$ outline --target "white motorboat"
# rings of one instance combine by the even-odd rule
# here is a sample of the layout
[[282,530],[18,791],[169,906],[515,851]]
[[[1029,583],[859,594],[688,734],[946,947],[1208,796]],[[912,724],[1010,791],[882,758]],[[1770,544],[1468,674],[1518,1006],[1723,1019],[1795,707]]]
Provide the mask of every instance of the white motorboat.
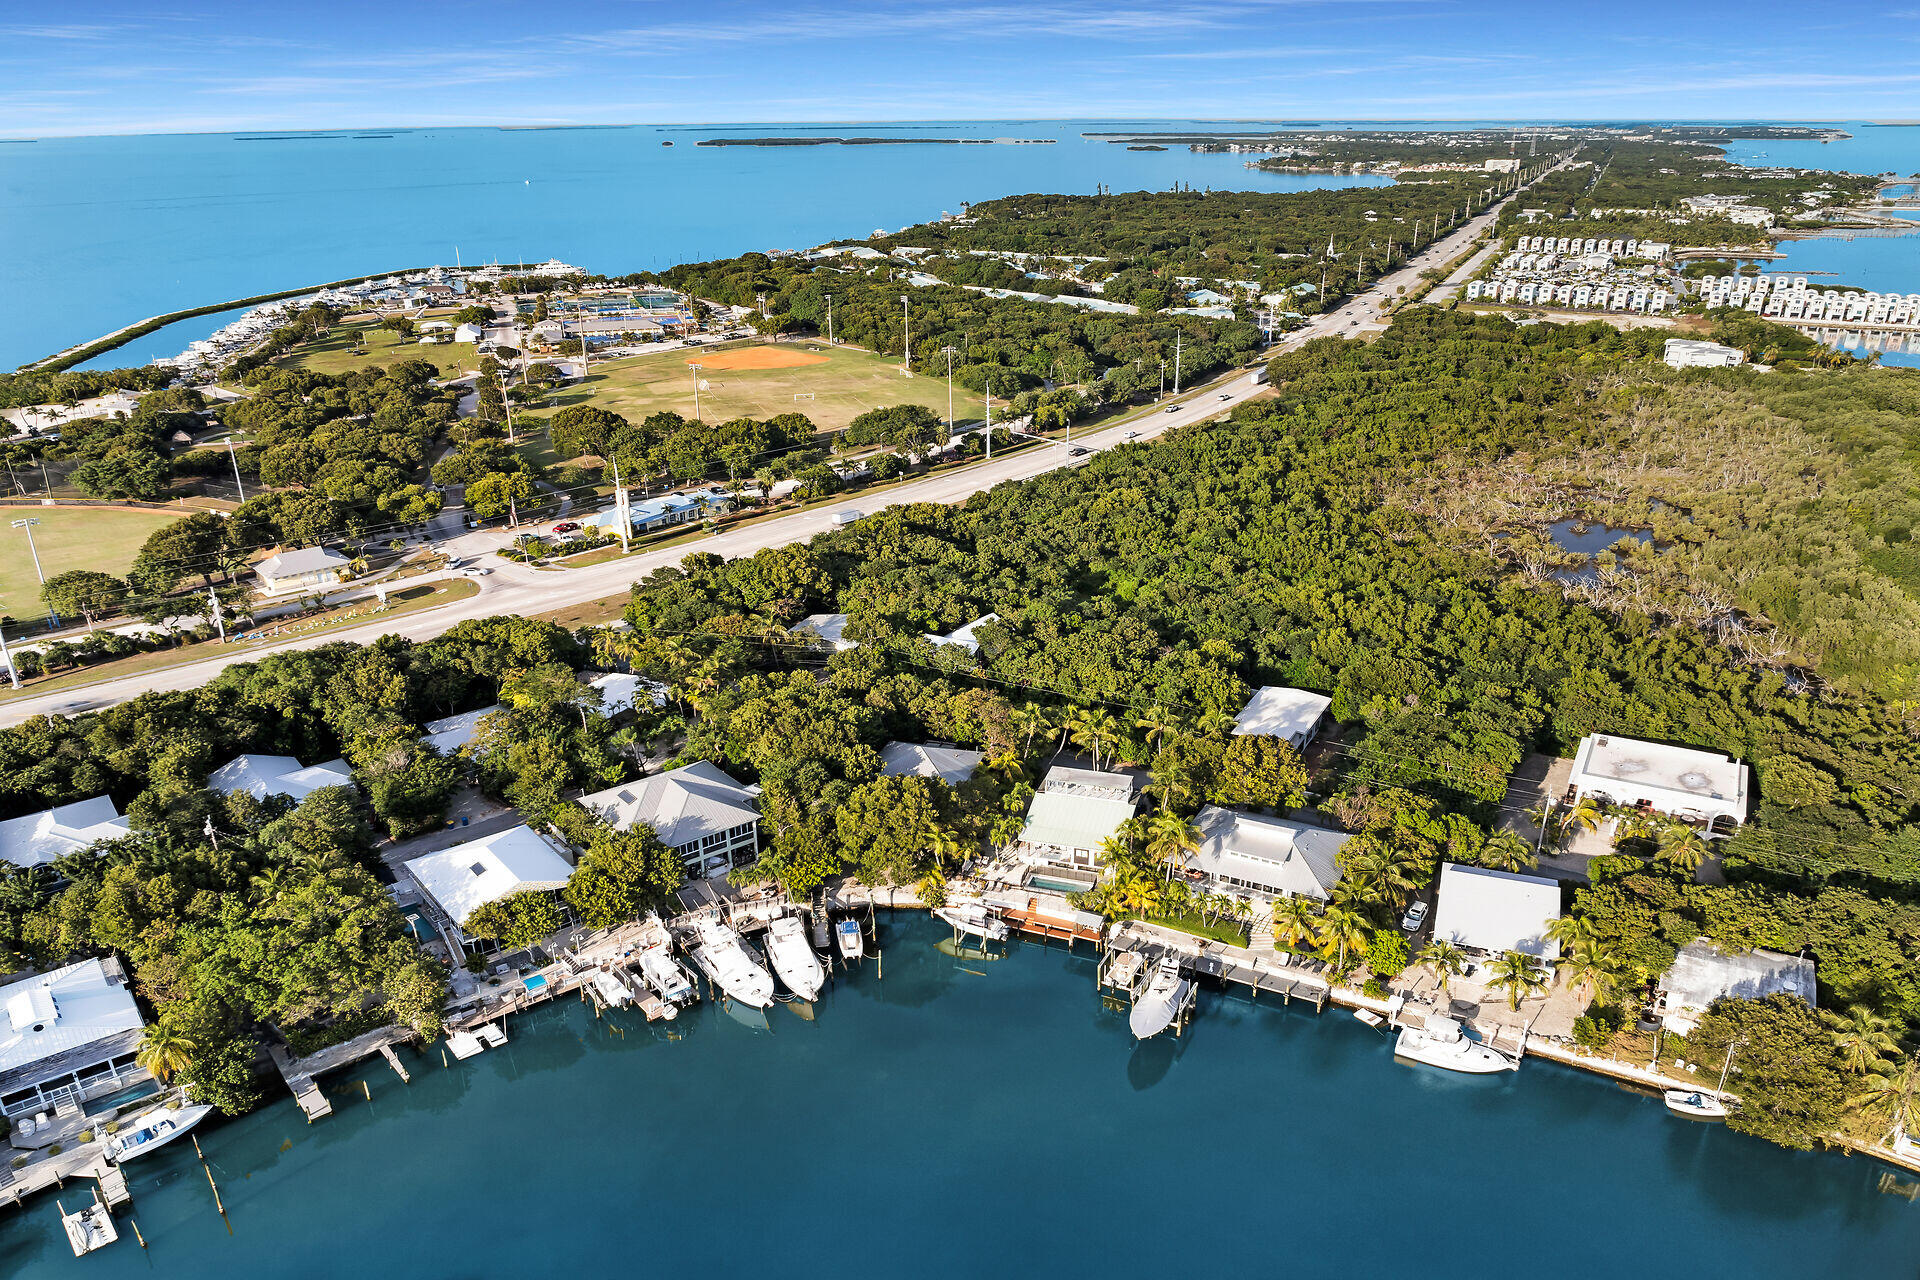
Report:
[[105,1141],[106,1154],[117,1163],[154,1150],[187,1133],[213,1110],[209,1105],[182,1105],[174,1108],[163,1106],[154,1108],[134,1116]]
[[1677,1089],[1665,1091],[1664,1097],[1667,1108],[1675,1114],[1699,1120],[1723,1120],[1729,1115],[1729,1109],[1722,1098],[1710,1091]]
[[602,970],[594,973],[591,980],[593,988],[605,1005],[617,1008],[625,1006],[631,1000],[632,992],[614,973]]
[[797,916],[783,916],[771,922],[768,933],[767,950],[773,967],[790,991],[803,1000],[811,1001],[817,998],[826,980],[824,968],[808,941],[803,924]]
[[664,1017],[675,1018],[681,1005],[692,1003],[697,997],[697,992],[682,966],[672,958],[665,945],[645,947],[637,956],[640,977],[665,1006]]
[[1354,1010],[1353,1016],[1371,1028],[1379,1029],[1387,1020],[1379,1013],[1364,1009]]
[[1493,1049],[1466,1036],[1460,1023],[1452,1018],[1433,1013],[1427,1017],[1424,1028],[1402,1027],[1395,1043],[1395,1055],[1416,1062],[1464,1073],[1487,1074],[1518,1069],[1518,1063]]
[[738,934],[727,925],[712,917],[702,917],[695,926],[698,943],[689,948],[689,953],[699,967],[732,999],[754,1008],[765,1009],[773,1002],[773,980],[770,974],[750,956]]
[[843,960],[850,961],[862,959],[864,954],[864,939],[862,930],[858,920],[847,918],[838,922],[835,931],[839,954]]
[[933,914],[950,925],[958,934],[977,936],[984,941],[1003,941],[1009,936],[1009,929],[1005,922],[991,913],[984,905],[977,903],[944,906],[935,910]]
[[1143,1040],[1153,1037],[1171,1025],[1191,993],[1191,980],[1182,973],[1178,957],[1170,954],[1160,959],[1144,991],[1135,1001],[1129,1017],[1130,1028],[1136,1039]]

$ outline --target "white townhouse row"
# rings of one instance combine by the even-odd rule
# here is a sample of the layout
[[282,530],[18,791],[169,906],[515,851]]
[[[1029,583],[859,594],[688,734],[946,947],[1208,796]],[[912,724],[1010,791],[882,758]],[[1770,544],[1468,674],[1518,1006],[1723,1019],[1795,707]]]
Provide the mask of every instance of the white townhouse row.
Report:
[[1521,236],[1516,239],[1516,250],[1522,252],[1546,252],[1567,255],[1609,253],[1616,257],[1644,258],[1657,260],[1666,257],[1672,247],[1669,243],[1633,238],[1593,238],[1538,236]]
[[1670,310],[1674,300],[1669,290],[1663,286],[1645,283],[1619,284],[1516,279],[1510,276],[1497,276],[1484,280],[1470,281],[1466,290],[1467,301],[1483,300],[1495,302],[1649,314],[1660,314]]
[[1883,293],[1872,291],[1813,290],[1804,276],[1793,277],[1760,275],[1751,277],[1702,277],[1699,298],[1708,307],[1738,307],[1769,318],[1849,322],[1896,326],[1920,324],[1920,293]]

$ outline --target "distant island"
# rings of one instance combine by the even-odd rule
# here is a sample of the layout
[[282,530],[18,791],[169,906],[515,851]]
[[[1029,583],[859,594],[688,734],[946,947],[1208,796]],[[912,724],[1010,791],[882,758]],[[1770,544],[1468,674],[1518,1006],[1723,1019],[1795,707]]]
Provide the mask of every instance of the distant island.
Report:
[[760,138],[716,138],[697,141],[696,146],[757,146],[761,147],[839,145],[901,145],[924,144],[956,145],[975,144],[1010,144],[1051,145],[1055,139],[1024,138],[980,139],[971,138],[861,137],[787,136]]
[[1128,151],[1163,152],[1168,148],[1157,144],[1134,144],[1127,146]]

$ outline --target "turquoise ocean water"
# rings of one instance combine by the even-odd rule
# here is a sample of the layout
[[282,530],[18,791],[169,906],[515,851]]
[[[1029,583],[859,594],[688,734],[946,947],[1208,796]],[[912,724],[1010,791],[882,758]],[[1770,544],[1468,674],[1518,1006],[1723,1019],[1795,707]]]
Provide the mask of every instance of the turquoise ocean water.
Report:
[[1920,1265],[1920,1208],[1875,1189],[1883,1167],[1870,1160],[1787,1153],[1723,1129],[1669,1117],[1659,1101],[1536,1059],[1512,1075],[1479,1079],[1394,1062],[1388,1039],[1337,1010],[1322,1015],[1206,992],[1187,1038],[1133,1044],[1123,1015],[1101,1007],[1090,953],[1016,943],[1001,961],[955,960],[935,949],[945,930],[904,914],[884,922],[884,979],[869,966],[832,984],[811,1024],[775,1007],[769,1030],[751,1030],[705,1004],[679,1022],[677,1042],[622,1012],[603,1020],[567,999],[512,1021],[508,1046],[446,1068],[437,1052],[410,1055],[411,1086],[376,1060],[325,1082],[337,1113],[309,1127],[289,1099],[199,1135],[233,1224],[230,1236],[187,1143],[129,1164],[133,1213],[151,1249],[126,1239],[79,1262],[70,1256],[50,1197],[0,1215],[0,1272],[16,1280],[97,1277],[181,1278],[686,1276],[876,1277],[927,1274],[1098,1277],[1425,1275],[1442,1279],[1528,1271],[1560,1277],[1894,1277]]

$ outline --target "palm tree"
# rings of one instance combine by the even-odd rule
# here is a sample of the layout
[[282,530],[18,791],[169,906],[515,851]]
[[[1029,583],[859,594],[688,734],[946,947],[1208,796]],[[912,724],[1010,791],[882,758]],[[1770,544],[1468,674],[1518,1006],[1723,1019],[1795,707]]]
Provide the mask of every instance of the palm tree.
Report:
[[1273,904],[1273,932],[1276,946],[1289,951],[1297,951],[1307,944],[1313,943],[1318,935],[1320,908],[1313,900],[1301,897],[1287,896],[1275,900]]
[[964,850],[964,844],[957,834],[938,820],[930,820],[923,833],[924,845],[932,855],[936,866],[944,866],[949,858],[956,858]]
[[1416,963],[1432,972],[1436,979],[1436,991],[1442,995],[1449,994],[1451,980],[1465,973],[1468,961],[1465,951],[1450,940],[1434,937],[1422,949],[1416,957]]
[[1488,984],[1489,988],[1507,991],[1510,1010],[1517,1012],[1525,999],[1545,993],[1549,986],[1549,980],[1538,967],[1534,958],[1518,951],[1507,951],[1491,964],[1492,977]]
[[1560,945],[1563,951],[1570,951],[1585,943],[1594,943],[1597,939],[1590,922],[1585,916],[1565,915],[1549,921],[1544,936]]
[[1331,905],[1321,914],[1315,938],[1323,950],[1335,950],[1337,954],[1335,975],[1345,974],[1347,968],[1347,958],[1350,951],[1362,950],[1367,946],[1369,939],[1366,918],[1359,912],[1341,905]]
[[1588,991],[1594,1000],[1609,1004],[1616,996],[1623,966],[1617,954],[1591,936],[1580,939],[1560,957],[1555,966],[1565,982],[1571,987]]
[[192,1056],[198,1047],[192,1039],[163,1019],[147,1026],[136,1049],[136,1063],[162,1082],[170,1081],[175,1074],[191,1066]]
[[1062,724],[1063,744],[1069,741],[1093,755],[1095,768],[1098,768],[1098,719],[1091,708],[1075,708]]
[[1894,1066],[1882,1068],[1867,1077],[1867,1088],[1852,1101],[1870,1113],[1886,1115],[1897,1130],[1904,1132],[1914,1096],[1920,1089],[1920,1057],[1908,1056]]
[[1176,731],[1180,723],[1161,707],[1155,707],[1140,715],[1134,722],[1134,727],[1143,732],[1147,745],[1151,748],[1162,742],[1169,733]]
[[1006,814],[995,820],[990,832],[990,837],[997,848],[1004,848],[1016,842],[1025,826],[1025,818],[1018,814]]
[[1025,764],[1021,754],[1010,746],[1005,750],[984,760],[984,767],[988,772],[999,774],[1010,781],[1024,774]]
[[1855,1004],[1848,1007],[1844,1015],[1825,1011],[1824,1016],[1833,1030],[1833,1040],[1849,1071],[1859,1076],[1877,1073],[1898,1048],[1891,1034],[1892,1022],[1864,1005]]
[[1038,735],[1044,733],[1050,736],[1054,726],[1052,718],[1045,708],[1036,703],[1028,702],[1015,709],[1011,717],[1014,730],[1024,735],[1023,756],[1031,753],[1034,738]]
[[1659,859],[1676,870],[1681,871],[1691,877],[1707,858],[1708,850],[1704,839],[1697,830],[1683,823],[1670,822],[1659,831]]
[[1514,873],[1525,871],[1534,867],[1537,861],[1532,850],[1518,834],[1509,830],[1501,830],[1486,841],[1478,855],[1479,865],[1500,871]]
[[1212,709],[1200,717],[1195,726],[1198,734],[1204,737],[1225,738],[1237,726],[1234,717],[1218,709]]
[[1166,864],[1169,874],[1182,855],[1198,849],[1203,837],[1199,828],[1167,807],[1154,811],[1148,822],[1147,829],[1146,850],[1158,860]]
[[1588,832],[1595,831],[1605,817],[1598,800],[1593,795],[1582,795],[1568,812],[1564,820],[1569,827],[1576,826]]

